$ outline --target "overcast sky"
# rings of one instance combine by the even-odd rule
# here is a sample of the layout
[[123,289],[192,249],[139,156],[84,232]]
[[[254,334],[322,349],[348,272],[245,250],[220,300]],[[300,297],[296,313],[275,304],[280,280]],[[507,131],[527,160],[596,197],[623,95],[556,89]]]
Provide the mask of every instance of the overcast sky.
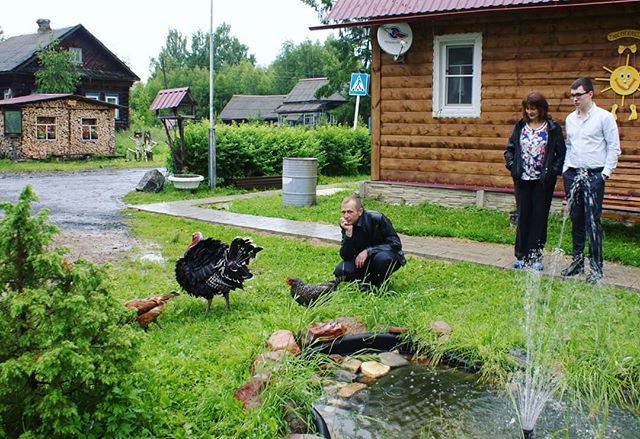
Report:
[[[35,33],[37,29],[36,19],[46,18],[51,20],[51,27],[55,29],[81,24],[130,67],[143,81],[148,78],[150,57],[156,57],[164,44],[168,29],[175,28],[184,35],[189,36],[199,29],[207,33],[210,28],[210,0],[184,0],[178,1],[152,0],[3,0],[0,27],[4,32],[5,38],[21,34]],[[308,27],[320,24],[315,11],[300,0],[213,0],[213,18],[214,28],[224,22],[230,24],[232,35],[249,47],[249,52],[255,55],[258,64],[266,66],[275,59],[283,42],[289,40],[299,43],[307,39],[324,41],[331,31],[309,31]]]

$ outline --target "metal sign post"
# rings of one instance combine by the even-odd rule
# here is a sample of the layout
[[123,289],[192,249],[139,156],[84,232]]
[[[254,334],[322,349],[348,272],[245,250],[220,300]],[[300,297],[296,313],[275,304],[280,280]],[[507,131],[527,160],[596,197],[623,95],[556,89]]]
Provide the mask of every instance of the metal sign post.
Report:
[[357,127],[357,122],[359,111],[360,97],[367,95],[369,75],[364,73],[352,73],[351,78],[349,90],[349,95],[356,96],[356,101],[354,115],[354,120],[353,129],[355,130]]

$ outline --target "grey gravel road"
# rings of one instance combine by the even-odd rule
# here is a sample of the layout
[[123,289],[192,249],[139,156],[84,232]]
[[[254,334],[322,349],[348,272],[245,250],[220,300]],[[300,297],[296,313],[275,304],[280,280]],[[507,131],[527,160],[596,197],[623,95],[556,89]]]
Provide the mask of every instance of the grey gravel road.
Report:
[[[131,237],[123,223],[123,215],[120,211],[125,207],[122,198],[128,192],[134,190],[141,178],[150,168],[136,168],[134,169],[106,169],[71,172],[38,172],[0,173],[0,201],[16,202],[25,185],[30,184],[39,198],[39,202],[31,204],[33,213],[46,206],[50,211],[49,220],[59,227],[62,233],[56,236],[55,246],[65,246],[72,258],[83,258],[99,263],[115,260],[124,255],[129,255],[132,249],[144,245]],[[0,217],[4,214],[0,210]]]
[[134,188],[149,168],[136,168],[134,169],[105,169],[71,172],[34,172],[0,173],[0,201],[15,202],[26,184],[30,184],[40,201],[32,205],[36,211],[43,207],[50,209],[50,220],[64,231],[83,231],[91,233],[122,227],[122,215],[119,211],[125,207],[122,197]]

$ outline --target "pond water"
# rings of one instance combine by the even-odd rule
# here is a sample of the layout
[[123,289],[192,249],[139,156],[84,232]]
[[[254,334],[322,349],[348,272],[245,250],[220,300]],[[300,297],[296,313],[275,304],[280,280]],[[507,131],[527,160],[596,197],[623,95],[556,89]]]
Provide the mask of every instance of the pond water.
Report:
[[[506,391],[497,391],[479,383],[476,375],[452,368],[442,367],[434,368],[411,365],[395,369],[348,399],[329,396],[323,396],[313,404],[314,409],[321,415],[332,438],[349,438],[378,439],[401,438],[405,439],[420,438],[470,438],[513,439],[522,437],[511,399]],[[596,423],[585,419],[575,408],[569,410],[564,402],[552,401],[547,406],[536,424],[535,438],[586,438],[599,437]],[[640,439],[640,417],[618,409],[610,409],[602,438]]]

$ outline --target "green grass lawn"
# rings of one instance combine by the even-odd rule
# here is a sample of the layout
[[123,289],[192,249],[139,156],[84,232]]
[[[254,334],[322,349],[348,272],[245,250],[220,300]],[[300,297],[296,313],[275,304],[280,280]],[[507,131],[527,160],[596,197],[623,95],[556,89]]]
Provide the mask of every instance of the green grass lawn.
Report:
[[[415,236],[427,236],[452,237],[487,242],[513,245],[515,238],[515,230],[509,225],[508,213],[490,209],[473,207],[461,208],[449,208],[429,203],[418,205],[392,205],[367,198],[364,202],[366,208],[380,211],[390,218],[399,233]],[[317,197],[317,205],[308,207],[283,206],[281,196],[277,195],[257,199],[232,201],[229,209],[234,212],[332,224],[338,224],[340,202],[350,192],[346,191],[332,195]],[[603,220],[604,248],[604,256],[606,260],[634,266],[640,266],[640,224],[628,226],[618,222]],[[558,214],[551,214],[549,221],[548,240],[547,245],[548,249],[558,246],[564,219]],[[571,254],[571,221],[567,220],[564,230],[561,247],[567,254]]]
[[[289,274],[310,281],[328,280],[338,259],[338,246],[313,244],[308,242],[159,215],[131,211],[131,232],[154,247],[166,259],[162,264],[131,258],[109,268],[113,292],[121,301],[177,289],[173,271],[176,260],[183,254],[194,230],[229,243],[236,235],[249,236],[264,249],[250,267],[255,276],[242,291],[231,292],[231,312],[226,311],[222,297],[214,299],[210,315],[204,313],[207,302],[183,294],[167,304],[160,319],[162,330],[152,325],[145,338],[138,369],[144,378],[148,408],[158,421],[151,427],[151,437],[194,438],[204,437],[227,438],[276,438],[286,436],[284,412],[295,411],[308,418],[310,404],[321,392],[320,384],[312,378],[318,366],[291,358],[284,361],[262,394],[261,406],[246,412],[232,395],[249,377],[252,358],[265,349],[265,340],[277,328],[301,332],[312,322],[354,315],[372,330],[383,330],[390,325],[409,327],[424,356],[439,358],[444,352],[456,354],[481,367],[482,377],[502,389],[515,365],[509,353],[513,347],[525,348],[521,328],[523,317],[523,288],[527,274],[464,263],[453,263],[410,258],[407,265],[394,274],[387,290],[378,295],[362,294],[353,285],[343,284],[327,302],[306,310],[292,300],[284,280]],[[606,286],[594,287],[578,282],[560,282],[543,278],[542,287],[553,306],[546,331],[554,347],[554,360],[569,394],[596,395],[610,402],[625,402],[640,411],[640,347],[640,299],[637,292]],[[454,329],[448,340],[438,340],[428,327],[434,320],[444,320]]]

